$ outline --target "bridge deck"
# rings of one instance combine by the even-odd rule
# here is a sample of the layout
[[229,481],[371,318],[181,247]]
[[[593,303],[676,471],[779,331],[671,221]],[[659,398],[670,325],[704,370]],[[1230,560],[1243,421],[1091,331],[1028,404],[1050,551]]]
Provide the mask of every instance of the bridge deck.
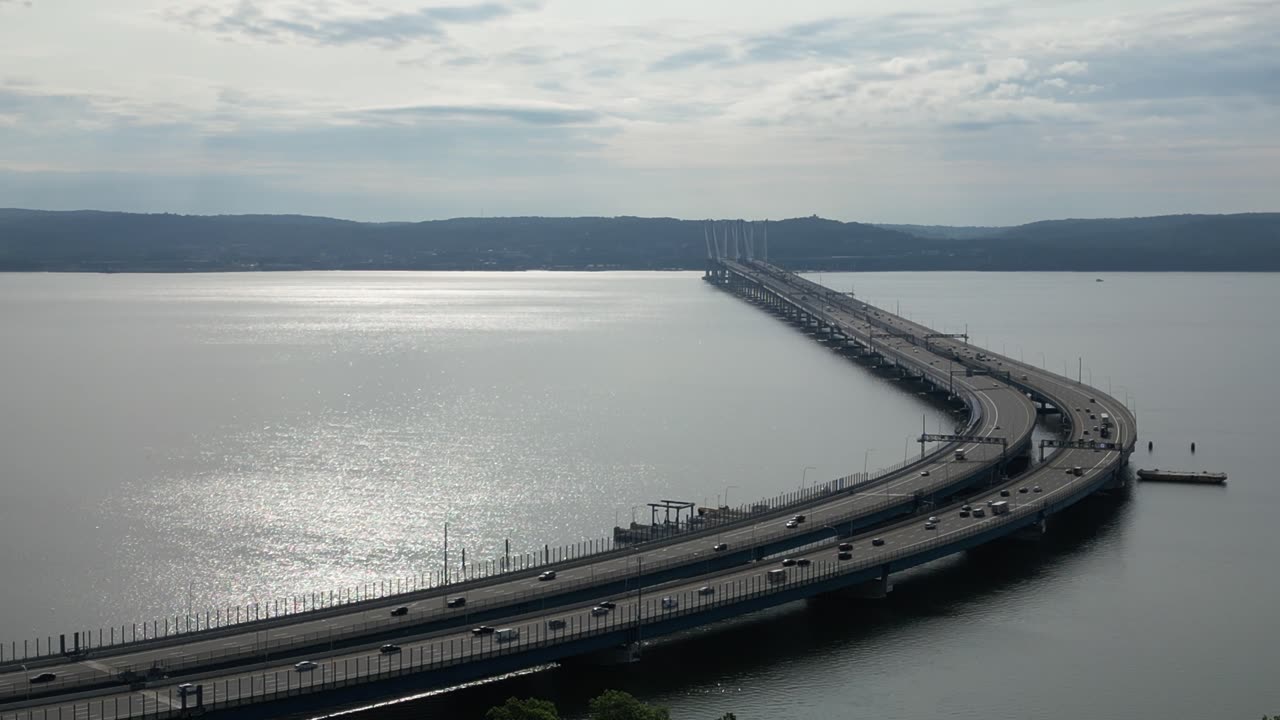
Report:
[[[108,718],[175,713],[181,702],[172,692],[177,681],[204,684],[206,708],[246,710],[242,703],[308,696],[343,691],[412,676],[414,687],[432,687],[570,656],[588,649],[654,636],[881,577],[1033,525],[1112,480],[1125,464],[1135,440],[1136,422],[1128,409],[1108,396],[1072,380],[989,353],[977,360],[977,350],[952,338],[923,338],[930,330],[769,266],[722,262],[726,288],[790,306],[850,337],[873,343],[880,353],[932,382],[945,383],[967,398],[977,419],[968,432],[1025,445],[1037,414],[1027,394],[1061,409],[1075,441],[1096,422],[1088,417],[1106,411],[1114,420],[1116,449],[1064,448],[1025,476],[968,493],[972,504],[1004,499],[1014,507],[1008,515],[959,518],[959,502],[929,511],[940,518],[931,530],[918,517],[854,537],[852,560],[835,560],[834,534],[854,528],[857,518],[881,517],[923,489],[946,488],[949,478],[976,474],[999,463],[1000,447],[984,444],[962,445],[967,457],[961,462],[939,452],[887,481],[875,492],[832,491],[816,498],[801,531],[785,528],[777,518],[736,527],[721,533],[731,550],[715,554],[701,538],[587,564],[573,571],[583,593],[616,586],[620,576],[654,576],[664,568],[704,565],[699,577],[684,578],[618,596],[618,608],[599,618],[590,614],[596,598],[546,610],[531,610],[511,595],[538,596],[546,584],[527,577],[490,587],[496,601],[521,610],[504,617],[502,624],[521,628],[520,639],[505,645],[486,635],[477,640],[466,630],[446,629],[401,639],[402,653],[387,657],[368,645],[325,654],[319,670],[299,674],[292,669],[293,658],[262,658],[252,670],[242,668],[182,677],[141,693],[100,689],[78,703],[66,696],[25,709],[0,712],[0,719],[38,717],[59,707],[74,717]],[[794,555],[812,560],[807,568],[788,567],[785,582],[770,583],[767,572],[780,567],[773,561],[750,562],[753,556],[787,551],[801,545]],[[948,362],[997,375],[953,376],[939,365]],[[187,651],[190,647],[145,651],[132,661]],[[386,619],[385,609],[362,611],[364,623]],[[546,622],[563,619],[565,631],[548,631]],[[675,597],[676,608],[663,608],[660,597]],[[709,596],[698,592],[704,585],[715,589]],[[352,622],[348,617],[313,622]]]

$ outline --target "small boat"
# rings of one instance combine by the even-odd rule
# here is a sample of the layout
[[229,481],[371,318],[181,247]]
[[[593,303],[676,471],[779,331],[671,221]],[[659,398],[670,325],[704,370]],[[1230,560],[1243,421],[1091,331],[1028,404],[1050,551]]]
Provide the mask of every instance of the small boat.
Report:
[[1135,473],[1143,481],[1206,484],[1214,484],[1221,485],[1226,483],[1227,477],[1225,473],[1182,471],[1162,471],[1158,469],[1147,470],[1142,468]]
[[1101,278],[1095,278],[1095,282],[1102,283],[1100,282],[1104,282],[1105,281]]

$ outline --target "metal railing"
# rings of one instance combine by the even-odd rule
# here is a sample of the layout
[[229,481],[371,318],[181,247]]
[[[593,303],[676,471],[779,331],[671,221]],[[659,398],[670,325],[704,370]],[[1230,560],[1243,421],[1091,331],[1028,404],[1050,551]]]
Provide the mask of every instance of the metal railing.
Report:
[[[707,623],[725,616],[723,610],[765,598],[821,585],[824,592],[838,578],[899,564],[898,570],[929,560],[935,550],[951,545],[961,551],[969,539],[986,534],[992,540],[1023,525],[1029,516],[1047,515],[1101,485],[1114,469],[1114,460],[1085,477],[1076,477],[1036,501],[1016,506],[1011,511],[926,540],[850,561],[819,561],[805,568],[791,567],[782,582],[770,582],[765,575],[772,567],[760,566],[757,573],[714,584],[715,592],[705,596],[693,588],[656,595],[676,598],[676,607],[663,607],[661,600],[648,597],[640,608],[636,602],[597,619],[583,608],[567,618],[564,629],[549,630],[543,619],[513,625],[520,635],[510,642],[501,642],[496,634],[444,639],[392,655],[376,653],[318,663],[315,669],[304,674],[290,669],[269,670],[259,674],[206,682],[205,710],[213,711],[385,680],[413,673],[432,672],[500,657],[515,656],[560,645],[573,655],[570,645],[583,640],[634,629],[638,638],[645,625],[657,625],[677,618],[714,615]],[[138,717],[171,718],[183,714],[170,686],[164,700],[158,691],[145,691],[111,698],[0,713],[0,720],[44,720],[53,706],[59,715],[66,709],[72,717],[95,716],[107,720]]]

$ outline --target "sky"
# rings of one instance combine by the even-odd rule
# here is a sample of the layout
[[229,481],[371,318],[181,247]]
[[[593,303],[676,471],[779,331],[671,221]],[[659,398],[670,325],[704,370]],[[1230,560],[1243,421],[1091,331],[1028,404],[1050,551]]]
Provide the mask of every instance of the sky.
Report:
[[569,215],[779,218],[812,215],[867,222],[1002,226],[1041,219],[1280,210],[1280,2],[1265,0],[1004,2],[887,0],[240,0],[0,0],[0,207],[194,213],[295,213],[367,220],[415,220],[467,216]]

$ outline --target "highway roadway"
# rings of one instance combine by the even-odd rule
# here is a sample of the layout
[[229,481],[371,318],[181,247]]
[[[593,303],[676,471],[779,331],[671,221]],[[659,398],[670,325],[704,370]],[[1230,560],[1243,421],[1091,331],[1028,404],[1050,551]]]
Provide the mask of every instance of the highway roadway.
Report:
[[[332,643],[354,634],[393,631],[396,625],[413,626],[438,618],[454,617],[463,620],[476,610],[521,602],[612,578],[628,576],[635,571],[627,556],[605,556],[595,561],[557,569],[556,580],[540,582],[535,574],[498,579],[492,584],[402,602],[409,614],[392,618],[388,611],[402,603],[391,600],[375,607],[362,606],[340,614],[321,617],[296,616],[286,627],[245,626],[239,633],[192,634],[182,645],[145,646],[129,653],[96,655],[39,669],[54,674],[57,679],[51,684],[32,688],[39,691],[69,691],[109,680],[125,670],[143,671],[156,663],[173,673],[230,658],[243,658],[247,663],[289,652],[291,647]],[[950,451],[935,455],[932,460],[892,477],[878,487],[854,494],[820,498],[803,510],[816,523],[826,523],[881,511],[887,503],[949,485],[956,476],[982,468],[1001,457],[999,446],[962,443],[967,459],[955,462]],[[1005,438],[1014,446],[1029,437],[1035,420],[1035,409],[1023,394],[983,377],[967,378],[960,376],[955,379],[956,393],[968,393],[980,409],[979,422],[973,434]],[[706,560],[717,541],[733,548],[757,545],[757,529],[765,523],[781,524],[785,517],[728,527],[711,537],[704,536],[644,549],[650,568],[656,569]],[[29,670],[0,674],[0,703],[25,694]],[[446,597],[466,596],[466,607],[446,608]]]
[[[960,517],[960,502],[934,511],[938,521],[928,528],[926,518],[918,517],[844,540],[828,539],[791,552],[699,578],[647,587],[643,591],[598,598],[569,607],[511,618],[496,627],[518,629],[520,637],[504,644],[497,633],[475,635],[469,628],[401,639],[398,652],[387,654],[372,646],[306,657],[318,666],[307,670],[295,669],[302,657],[284,658],[249,669],[155,683],[144,692],[113,692],[87,699],[49,703],[30,710],[0,711],[0,720],[23,720],[30,717],[57,716],[97,719],[153,714],[179,705],[177,686],[182,681],[203,685],[206,703],[223,702],[280,692],[299,692],[301,688],[383,677],[419,667],[419,672],[448,663],[484,659],[496,651],[523,652],[561,639],[568,643],[585,632],[606,631],[633,624],[638,611],[647,625],[679,612],[695,612],[744,597],[841,572],[854,572],[896,561],[895,571],[926,560],[912,561],[910,556],[1009,522],[1038,504],[1063,499],[1088,483],[1103,463],[1103,453],[1091,453],[1096,461],[1082,477],[1071,473],[1072,466],[1053,460],[1039,468],[1040,493],[1033,490],[1032,477],[1018,479],[966,499],[976,508],[1002,499],[1015,507],[1009,516]],[[850,560],[838,560],[836,542],[848,542],[852,547]],[[789,575],[785,583],[770,583],[768,572],[782,569]],[[607,599],[616,606],[598,616],[592,611]],[[640,556],[632,560],[636,566],[646,561]]]
[[[318,638],[357,629],[388,630],[398,624],[415,625],[430,617],[456,615],[462,621],[477,608],[508,603],[575,585],[588,586],[607,577],[621,577],[639,571],[642,556],[644,570],[700,561],[712,556],[712,542],[725,542],[731,549],[761,544],[787,532],[780,517],[723,529],[716,537],[705,536],[645,549],[632,556],[614,556],[558,571],[557,579],[543,583],[532,577],[499,578],[491,585],[469,589],[465,609],[444,608],[445,590],[438,596],[406,601],[410,615],[392,619],[387,612],[396,602],[324,618],[303,618],[285,627],[204,638],[197,635],[180,647],[141,648],[136,652],[72,662],[41,671],[55,672],[69,687],[98,680],[127,668],[144,668],[157,661],[170,666],[213,655],[232,655],[255,660],[267,639],[274,645]],[[996,371],[1013,368],[1016,383],[1035,390],[1065,410],[1073,438],[1083,438],[1083,431],[1091,427],[1088,415],[1107,411],[1117,420],[1115,441],[1124,448],[1133,445],[1131,415],[1117,402],[1069,379],[988,354],[986,362],[976,360],[977,350],[953,340],[933,340],[931,350],[906,340],[885,338],[873,341],[875,347],[889,357],[918,368],[938,379],[946,376],[946,359]],[[874,490],[849,495],[836,494],[803,511],[811,528],[872,512],[901,497],[947,484],[952,474],[987,465],[1001,454],[997,445],[964,445],[966,460],[954,461],[951,451],[896,476]],[[1029,437],[1036,412],[1022,391],[994,377],[956,375],[954,379],[956,394],[967,394],[980,410],[979,424],[969,432],[990,437],[1005,437],[1013,447]],[[1011,492],[1011,503],[1052,497],[1063,488],[1084,482],[1111,465],[1111,451],[1064,450],[1014,484],[1028,489],[1026,493]],[[866,339],[871,330],[886,329],[923,335],[927,329],[841,296],[817,310],[849,336]],[[989,514],[985,519],[945,517],[936,509],[942,522],[929,531],[916,519],[879,532],[886,543],[876,551],[886,553],[953,533],[967,526],[995,520]],[[0,696],[13,697],[26,688],[26,674],[12,673],[0,679]],[[793,282],[808,283],[793,275],[785,280],[771,278],[764,280],[794,294]],[[433,643],[469,636],[443,630],[422,640]],[[273,649],[259,664],[286,670],[292,662],[278,665],[271,661],[283,650]],[[218,682],[226,683],[258,673],[219,674]],[[702,578],[670,590],[684,593],[706,581]],[[334,658],[366,657],[368,649],[344,652]],[[103,689],[104,697],[138,696]],[[1084,469],[1081,477],[1066,472],[1078,464]],[[744,267],[743,272],[764,278],[766,274]],[[572,621],[576,610],[557,609]],[[825,288],[800,285],[811,292],[825,292]]]

